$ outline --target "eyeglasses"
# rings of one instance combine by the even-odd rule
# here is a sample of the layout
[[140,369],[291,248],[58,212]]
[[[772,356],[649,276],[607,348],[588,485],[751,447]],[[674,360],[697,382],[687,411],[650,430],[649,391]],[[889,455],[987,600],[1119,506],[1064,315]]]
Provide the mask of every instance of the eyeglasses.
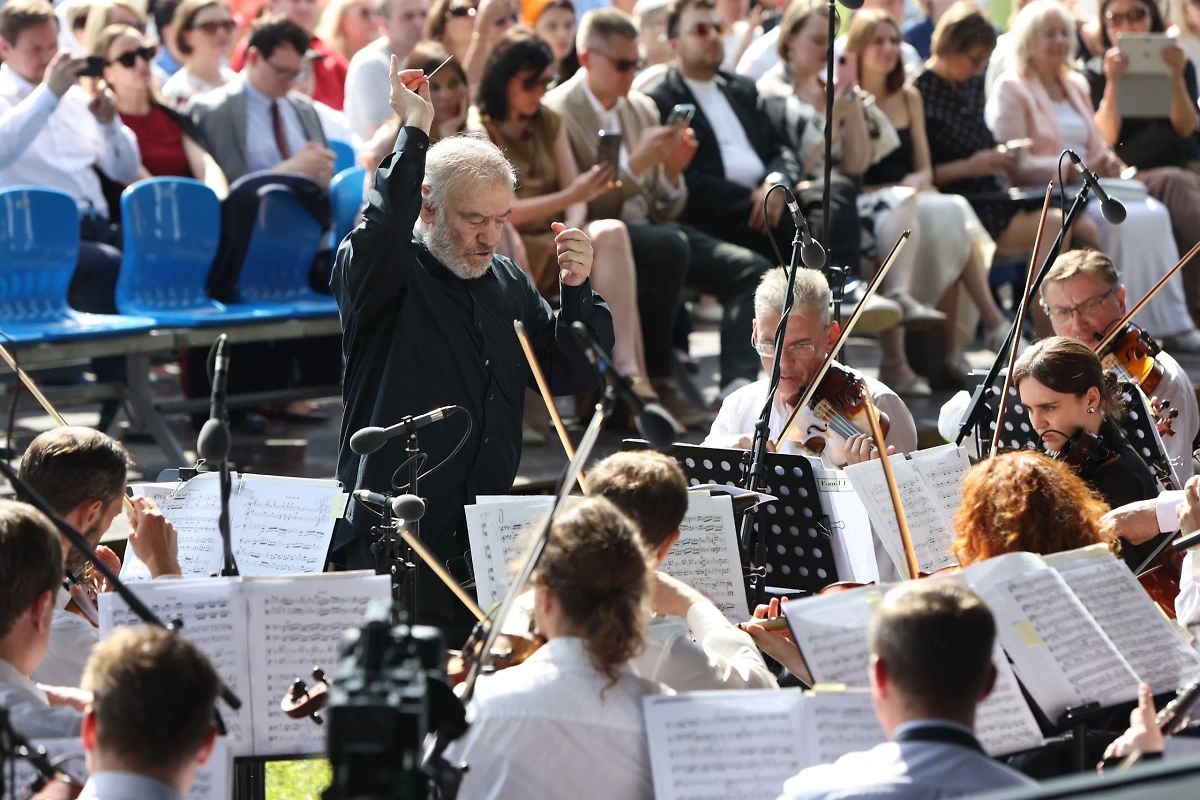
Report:
[[1111,289],[1100,296],[1073,307],[1061,308],[1054,308],[1046,307],[1046,313],[1053,321],[1064,322],[1068,321],[1075,315],[1086,316],[1098,310],[1109,297],[1113,295],[1115,289]]
[[728,25],[724,22],[718,22],[714,23],[706,22],[699,22],[692,26],[687,32],[698,37],[703,38],[707,37],[711,34],[718,36],[725,36],[729,31]]
[[289,82],[296,82],[302,73],[304,69],[293,69],[280,66],[275,64],[264,58],[262,62],[271,68],[281,80]]
[[235,30],[236,24],[232,19],[215,21],[193,24],[190,29],[199,30],[210,36],[216,35],[220,31],[231,33]]
[[1140,23],[1146,20],[1151,12],[1143,5],[1134,8],[1124,13],[1109,11],[1105,11],[1105,18],[1111,25],[1116,26],[1127,24],[1135,24]]
[[447,14],[452,17],[459,18],[467,18],[474,17],[477,12],[477,8],[470,6],[452,6],[447,10]]
[[539,76],[527,78],[521,81],[521,88],[528,93],[539,89],[546,91],[558,80],[557,74],[546,77]]
[[133,68],[138,58],[142,59],[147,63],[151,63],[157,54],[158,50],[157,46],[147,46],[129,51],[108,62],[110,64],[119,64],[126,68]]
[[611,63],[618,72],[625,73],[633,72],[638,67],[639,59],[618,59],[608,54],[598,50],[590,50],[590,52],[600,56]]
[[[816,353],[816,347],[808,343],[793,343],[784,347],[785,355],[792,359],[810,359],[814,357]],[[753,346],[759,356],[766,358],[774,358],[776,351],[774,343],[767,343],[753,342]]]

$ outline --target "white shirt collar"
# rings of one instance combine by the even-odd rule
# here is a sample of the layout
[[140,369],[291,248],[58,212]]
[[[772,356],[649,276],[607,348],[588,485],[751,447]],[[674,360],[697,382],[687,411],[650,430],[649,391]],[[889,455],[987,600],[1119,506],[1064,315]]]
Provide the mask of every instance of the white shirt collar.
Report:
[[936,727],[953,729],[969,735],[975,738],[975,733],[971,728],[956,722],[950,720],[933,718],[921,718],[907,721],[898,726],[894,731],[892,737],[893,739],[905,731],[931,727]]
[[22,673],[12,664],[4,659],[0,659],[0,683],[12,685],[29,692],[42,702],[48,704],[48,699],[45,693],[27,676]]
[[609,114],[617,113],[624,98],[620,96],[611,108],[605,108],[590,88],[585,77],[580,83],[587,98],[597,116],[601,118]]

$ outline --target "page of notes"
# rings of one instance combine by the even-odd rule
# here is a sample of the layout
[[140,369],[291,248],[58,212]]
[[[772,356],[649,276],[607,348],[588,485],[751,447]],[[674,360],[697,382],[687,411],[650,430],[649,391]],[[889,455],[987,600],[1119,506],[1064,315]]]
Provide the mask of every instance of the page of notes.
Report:
[[476,585],[477,600],[481,608],[487,609],[490,604],[502,602],[507,592],[508,583],[515,575],[526,544],[550,512],[553,502],[553,497],[513,497],[500,501],[464,507]]
[[1007,657],[997,639],[993,653],[993,662],[997,675],[992,691],[977,708],[976,725],[976,735],[985,751],[995,758],[1044,746],[1045,741],[1040,728],[1020,688]]
[[790,601],[782,606],[785,618],[813,679],[818,683],[864,688],[869,686],[869,657],[866,632],[874,606],[881,600],[886,587],[870,586],[827,595],[817,595]]
[[1200,656],[1185,640],[1149,597],[1129,568],[1103,546],[1096,549],[1088,548],[1045,557],[1046,563],[1056,569],[1141,680],[1149,684],[1156,695],[1173,692],[1195,679],[1200,672]]
[[921,476],[925,484],[929,489],[943,517],[952,530],[953,517],[962,503],[962,484],[971,465],[965,448],[950,443],[936,447],[910,453],[911,464]]
[[804,747],[806,767],[831,763],[848,753],[865,751],[885,742],[887,737],[878,721],[869,690],[824,691],[819,689],[804,694],[801,706],[801,730]]
[[[220,491],[217,473],[203,473],[186,482],[154,484],[136,484],[131,487],[133,494],[153,500],[177,531],[178,557],[182,575],[186,577],[206,577],[220,570],[223,549],[218,524],[220,512]],[[119,576],[123,582],[148,581],[152,578],[147,567],[129,547]],[[237,483],[236,473],[230,477]]]
[[280,701],[296,678],[308,680],[315,665],[332,675],[338,661],[338,644],[346,630],[359,627],[372,600],[390,601],[390,578],[364,571],[295,576],[287,579],[269,578],[246,578],[242,580],[248,612],[249,630],[253,633],[248,642],[250,680],[254,719],[254,754],[258,756],[319,754],[325,752],[325,730],[308,719],[290,719],[281,712]]
[[736,624],[750,619],[730,496],[712,496],[689,491],[687,513],[680,527],[680,536],[660,568],[665,573],[682,581],[711,599],[730,621]]
[[[240,580],[227,578],[204,578],[192,580],[161,580],[131,585],[130,589],[166,624],[176,620],[183,622],[179,632],[207,656],[223,682],[242,702],[241,708],[235,711],[219,701],[218,706],[227,729],[231,750],[237,757],[253,754],[251,686],[247,650],[247,613]],[[99,595],[100,637],[105,639],[117,626],[141,626],[141,621],[115,592]]]
[[877,583],[881,580],[875,550],[875,540],[871,530],[870,519],[865,506],[842,471],[828,470],[829,479],[819,482],[822,511],[829,517],[832,536],[832,551],[840,580],[862,583]]
[[234,555],[241,575],[274,575],[323,572],[335,524],[333,509],[341,490],[338,481],[303,479],[243,474],[235,485],[236,492],[231,503],[231,527]]

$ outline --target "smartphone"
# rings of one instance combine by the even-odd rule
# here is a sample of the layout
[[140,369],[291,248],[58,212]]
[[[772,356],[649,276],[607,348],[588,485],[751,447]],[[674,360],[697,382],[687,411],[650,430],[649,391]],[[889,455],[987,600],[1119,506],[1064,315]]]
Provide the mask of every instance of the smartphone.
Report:
[[696,112],[696,105],[688,103],[681,103],[674,106],[667,119],[666,124],[684,127],[690,124],[694,117]]
[[596,163],[609,165],[614,173],[614,180],[619,171],[619,156],[622,137],[621,133],[612,133],[600,130]]
[[835,92],[840,94],[856,87],[859,83],[857,53],[843,53],[838,58],[835,70]]
[[79,73],[80,77],[93,77],[98,78],[103,76],[104,69],[106,65],[106,59],[102,56],[88,56],[86,59],[86,65],[83,71]]

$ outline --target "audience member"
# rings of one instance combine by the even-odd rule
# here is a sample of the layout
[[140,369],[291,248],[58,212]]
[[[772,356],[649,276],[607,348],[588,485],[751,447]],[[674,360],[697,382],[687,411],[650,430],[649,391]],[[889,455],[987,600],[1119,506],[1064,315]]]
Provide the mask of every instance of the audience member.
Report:
[[390,59],[393,54],[402,62],[421,37],[426,18],[427,0],[382,0],[380,10],[384,20],[384,35],[358,52],[351,61],[345,83],[345,108],[354,134],[364,141],[369,140],[380,126],[394,115],[388,102],[390,88]]
[[478,3],[474,0],[435,0],[431,6],[425,23],[424,39],[436,41],[444,47],[448,55],[453,55],[461,69],[465,69],[467,55],[473,41]]
[[224,61],[232,42],[236,24],[228,7],[223,0],[183,0],[176,10],[171,29],[172,48],[181,58],[182,67],[162,86],[162,93],[166,101],[177,111],[186,113],[194,97],[224,86],[236,77],[236,73],[226,67]]
[[520,3],[516,0],[481,0],[474,21],[475,27],[464,67],[470,85],[473,91],[482,80],[483,71],[490,58],[493,47],[507,31],[521,22]]
[[752,3],[748,0],[715,0],[716,10],[727,26],[727,31],[723,38],[725,56],[721,66],[722,70],[732,72],[750,44],[763,34],[762,21],[765,7],[757,3]]
[[59,21],[59,30],[58,35],[59,49],[68,51],[72,56],[83,56],[85,52],[83,40],[87,24],[87,18],[91,5],[91,0],[66,0],[56,6],[56,16]]
[[246,67],[239,78],[218,89],[195,98],[191,107],[191,117],[202,137],[202,141],[231,183],[249,173],[267,170],[305,175],[327,188],[332,175],[334,156],[327,148],[327,141],[319,118],[309,99],[292,89],[306,65],[304,54],[310,37],[303,29],[282,15],[271,15],[257,20],[247,40]]
[[462,782],[462,796],[524,797],[557,796],[581,799],[653,798],[653,791],[642,698],[671,690],[639,676],[629,664],[645,647],[651,570],[635,524],[604,498],[587,498],[556,520],[532,578],[535,622],[547,643],[519,665],[479,678],[471,705],[475,718],[467,733],[449,746],[447,757],[471,764]]
[[61,544],[52,523],[40,512],[30,506],[10,500],[0,500],[0,585],[5,586],[0,598],[0,706],[7,711],[9,720],[16,731],[28,738],[73,738],[79,734],[85,699],[80,691],[36,684],[30,677],[45,655],[50,638],[55,599],[63,580]]
[[220,168],[210,155],[197,143],[191,121],[164,106],[153,83],[150,64],[154,48],[148,45],[145,35],[128,26],[115,25],[105,29],[95,44],[96,50],[92,55],[102,56],[106,61],[103,78],[114,93],[121,120],[137,137],[142,165],[139,177],[164,176],[192,177],[201,180],[223,198],[229,189]]
[[93,0],[88,10],[86,27],[81,41],[84,53],[92,53],[96,42],[107,27],[111,25],[126,25],[135,28],[143,33],[147,30],[147,19],[140,5],[136,5],[128,0]]
[[215,704],[221,686],[220,679],[206,656],[186,638],[160,628],[147,626],[137,629],[119,628],[97,646],[88,662],[83,685],[92,696],[83,718],[81,737],[86,754],[89,777],[80,796],[86,800],[161,799],[187,797],[198,769],[210,759],[217,732],[214,722]]
[[[650,579],[649,601],[654,615],[649,622],[646,650],[631,662],[640,676],[681,691],[751,688],[774,688],[778,685],[748,634],[731,624],[710,599],[686,584],[658,571]],[[688,483],[682,470],[671,457],[651,451],[621,452],[608,457],[588,471],[588,495],[607,498],[636,523],[653,567],[661,567],[680,535],[680,526],[688,510]],[[592,13],[589,18],[616,10],[602,9]]]
[[326,42],[346,60],[347,64],[358,52],[381,36],[382,26],[377,0],[331,0],[321,13],[316,26],[315,33],[321,40]]
[[[627,226],[618,219],[588,219],[588,203],[617,187],[616,176],[607,165],[597,165],[582,173],[578,172],[561,116],[547,107],[542,98],[552,80],[550,70],[554,57],[547,44],[528,28],[520,27],[507,32],[495,46],[476,98],[472,126],[484,130],[521,175],[509,220],[520,233],[529,258],[530,279],[543,295],[553,295],[559,285],[552,223],[561,222],[569,228],[582,228],[591,238],[595,254],[591,282],[596,292],[606,299],[612,314],[616,338],[612,356],[616,367],[631,380],[635,392],[646,401],[657,401],[657,394],[648,379],[636,290],[637,279]],[[651,343],[651,347],[670,347],[670,341]],[[674,303],[678,303],[679,280],[675,281]]]
[[[1182,47],[1172,42],[1164,46],[1160,55],[1171,75],[1172,88],[1169,106],[1162,107],[1163,115],[1154,117],[1121,115],[1122,92],[1137,94],[1145,90],[1133,85],[1122,88],[1129,60],[1115,44],[1122,34],[1166,33],[1166,24],[1154,0],[1105,0],[1100,5],[1101,44],[1108,49],[1104,56],[1093,59],[1082,70],[1091,87],[1091,99],[1096,109],[1094,121],[1123,162],[1138,169],[1137,180],[1146,185],[1148,193],[1167,206],[1178,251],[1184,255],[1200,240],[1200,222],[1195,211],[1200,205],[1200,136],[1196,135],[1200,114],[1195,64],[1190,63]],[[1185,296],[1194,319],[1200,319],[1200,265],[1193,263],[1183,269]]]
[[921,16],[903,24],[902,31],[904,41],[914,49],[923,60],[928,60],[933,53],[932,48],[932,39],[935,28],[944,13],[954,4],[956,0],[918,0],[916,4]]
[[159,49],[154,59],[153,66],[155,76],[161,87],[182,65],[179,52],[175,51],[171,34],[174,14],[181,0],[151,0],[149,7],[149,15],[154,25],[154,32],[157,37]]
[[597,164],[598,130],[622,136],[620,149],[621,187],[590,202],[588,215],[593,219],[616,218],[626,222],[635,258],[648,373],[661,402],[684,426],[706,424],[712,420],[685,401],[669,378],[672,371],[671,340],[676,321],[678,288],[686,274],[688,285],[718,297],[726,307],[721,322],[721,386],[738,379],[750,381],[757,377],[758,361],[749,343],[754,287],[772,264],[755,251],[719,240],[691,226],[669,224],[683,211],[688,192],[681,175],[696,151],[695,139],[685,126],[660,124],[657,107],[649,97],[630,88],[637,59],[637,32],[629,16],[617,9],[600,9],[589,14],[579,32],[577,46],[581,67],[576,75],[546,95],[545,104],[563,118],[577,167],[585,172]]
[[66,192],[75,199],[80,211],[80,253],[68,300],[77,310],[100,313],[116,313],[114,293],[121,260],[119,230],[110,221],[110,212],[96,168],[118,184],[134,181],[141,161],[135,134],[118,118],[115,97],[109,88],[100,85],[89,94],[75,84],[87,62],[58,51],[57,23],[52,6],[44,0],[9,0],[0,10],[0,156],[0,187],[38,186]]
[[1171,24],[1170,33],[1174,36],[1176,41],[1184,50],[1193,67],[1200,63],[1200,6],[1188,0],[1168,0],[1168,17]]
[[889,741],[869,751],[848,754],[831,763],[805,769],[785,783],[779,800],[816,800],[820,798],[885,797],[927,800],[965,796],[996,789],[1034,786],[1034,780],[988,757],[974,734],[977,706],[991,693],[997,676],[992,660],[997,626],[991,612],[974,592],[949,580],[931,579],[904,583],[891,589],[874,610],[868,630],[871,690],[878,720]]
[[[639,70],[638,81],[653,67],[665,67],[673,57],[666,35],[666,23],[669,0],[637,0],[632,16],[639,33]],[[635,81],[636,88],[641,88]]]
[[[345,57],[332,46],[314,33],[318,21],[319,7],[314,0],[269,0],[266,7],[266,14],[281,14],[304,31],[308,38],[307,47],[298,49],[301,55],[310,54],[311,68],[313,72],[314,86],[313,98],[337,110],[343,109],[345,87],[348,75],[348,63]],[[230,59],[230,66],[236,71],[242,71],[247,61],[247,51],[250,46],[250,37],[246,37],[237,44]]]
[[571,77],[579,66],[574,54],[576,27],[576,11],[572,0],[521,0],[522,23],[532,29],[549,46],[554,58],[550,70],[557,84]]

